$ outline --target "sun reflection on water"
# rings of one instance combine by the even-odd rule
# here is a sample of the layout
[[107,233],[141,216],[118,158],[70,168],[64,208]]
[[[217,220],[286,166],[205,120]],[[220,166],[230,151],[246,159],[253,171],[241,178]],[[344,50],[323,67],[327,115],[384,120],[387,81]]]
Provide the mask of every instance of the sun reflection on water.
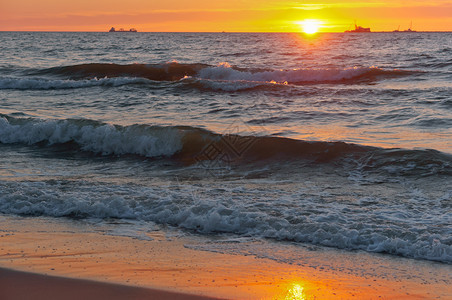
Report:
[[304,287],[301,285],[296,283],[291,286],[291,287],[288,291],[284,299],[287,300],[306,300],[308,299],[304,291]]

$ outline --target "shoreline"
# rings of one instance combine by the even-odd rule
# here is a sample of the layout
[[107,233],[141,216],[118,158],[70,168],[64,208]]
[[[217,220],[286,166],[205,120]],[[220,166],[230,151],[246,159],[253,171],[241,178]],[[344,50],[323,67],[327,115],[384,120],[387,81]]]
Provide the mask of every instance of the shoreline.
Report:
[[3,297],[8,300],[23,299],[46,300],[56,299],[77,300],[81,299],[90,300],[99,300],[103,299],[116,300],[128,299],[132,300],[147,299],[169,299],[206,300],[214,298],[172,292],[154,289],[129,286],[104,282],[98,282],[90,280],[78,279],[39,274],[8,269],[0,268],[0,289]]
[[[76,290],[83,290],[106,283],[109,291],[123,288],[133,293],[145,292],[158,293],[176,292],[183,297],[194,297],[198,299],[205,297],[240,299],[282,299],[299,296],[303,299],[346,298],[363,299],[420,299],[445,298],[452,293],[449,271],[450,265],[361,252],[350,252],[333,249],[311,249],[295,245],[278,244],[275,248],[282,252],[295,253],[300,257],[294,264],[249,254],[234,254],[200,250],[189,245],[210,243],[207,237],[178,234],[168,230],[153,230],[146,233],[146,239],[107,234],[105,228],[88,222],[63,219],[0,216],[0,268],[36,273],[41,275],[18,274],[9,286],[20,286],[27,275],[36,278],[53,289],[61,287],[56,278],[65,277],[64,281],[83,278],[84,282],[68,282],[69,285],[77,286]],[[0,278],[3,274],[15,271],[0,270]]]

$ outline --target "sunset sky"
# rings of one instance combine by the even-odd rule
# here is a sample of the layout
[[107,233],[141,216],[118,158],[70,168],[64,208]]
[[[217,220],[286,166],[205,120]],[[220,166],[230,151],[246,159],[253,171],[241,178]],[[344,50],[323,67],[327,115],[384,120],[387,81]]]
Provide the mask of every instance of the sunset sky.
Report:
[[106,31],[112,26],[126,29],[134,27],[141,31],[200,31],[207,32],[224,31],[265,32],[288,32],[299,31],[304,19],[314,19],[321,25],[319,31],[340,32],[350,28],[355,19],[360,26],[371,27],[372,31],[392,31],[400,26],[400,30],[407,29],[412,21],[414,31],[452,31],[452,0],[382,0],[366,1],[344,0],[273,1],[267,0],[230,0],[226,1],[198,0],[94,0],[79,0],[75,1],[55,0],[0,0],[0,31]]

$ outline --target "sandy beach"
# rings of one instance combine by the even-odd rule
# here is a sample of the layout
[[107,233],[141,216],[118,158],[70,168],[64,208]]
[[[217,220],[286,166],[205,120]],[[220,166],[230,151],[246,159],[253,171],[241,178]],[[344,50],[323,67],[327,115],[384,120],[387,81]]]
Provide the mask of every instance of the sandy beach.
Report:
[[211,298],[179,293],[174,293],[165,291],[114,284],[84,280],[29,273],[0,268],[0,289],[2,292],[2,299],[33,299],[37,300],[54,299],[89,299],[87,300],[96,299],[137,299],[211,299]]
[[295,263],[287,263],[253,255],[241,255],[198,250],[195,246],[202,239],[205,244],[205,237],[186,237],[182,234],[171,230],[156,230],[146,233],[147,238],[134,238],[109,234],[105,227],[84,222],[46,218],[26,218],[0,216],[0,268],[0,287],[8,299],[61,299],[63,294],[65,299],[192,299],[206,297],[236,299],[325,299],[329,298],[380,299],[419,299],[446,298],[452,294],[449,265],[359,252],[343,252],[332,249],[314,250],[289,244],[280,251],[298,252],[299,256],[305,258]]

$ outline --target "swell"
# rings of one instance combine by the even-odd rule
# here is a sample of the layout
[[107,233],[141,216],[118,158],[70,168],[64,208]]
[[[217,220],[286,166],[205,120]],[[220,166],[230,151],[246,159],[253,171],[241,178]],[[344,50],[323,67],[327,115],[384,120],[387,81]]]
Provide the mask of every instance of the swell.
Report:
[[346,165],[350,159],[362,170],[369,172],[382,172],[406,176],[427,176],[437,174],[452,175],[452,155],[429,149],[423,150],[385,149],[342,142],[306,141],[280,137],[262,136],[243,136],[233,132],[220,134],[199,128],[187,126],[160,126],[142,125],[119,126],[86,119],[48,120],[14,117],[0,114],[0,144],[11,144],[35,145],[43,148],[55,145],[65,145],[75,152],[83,151],[97,155],[112,156],[136,155],[141,157],[160,158],[164,157],[191,164],[210,162],[233,165],[245,165],[256,162],[266,163],[302,160],[316,164],[322,163]]
[[[33,70],[24,73],[25,77],[8,77],[0,78],[0,89],[56,89],[88,87],[99,85],[117,85],[135,83],[137,79],[156,81],[162,81],[177,82],[183,79],[192,79],[200,82],[204,87],[216,90],[235,90],[248,89],[260,86],[273,84],[280,85],[299,85],[325,83],[364,83],[391,77],[406,76],[417,72],[414,71],[406,71],[394,69],[383,69],[375,67],[353,67],[342,69],[337,68],[325,69],[287,69],[283,70],[267,69],[256,69],[236,67],[224,62],[215,66],[203,64],[185,64],[174,62],[159,64],[131,64],[127,65],[95,63],[56,67],[40,70]],[[127,81],[112,80],[116,78],[123,78]],[[187,81],[188,85],[194,82]]]
[[201,64],[184,64],[173,62],[162,64],[132,64],[126,65],[99,63],[84,64],[68,66],[56,67],[42,70],[35,72],[36,75],[47,74],[58,75],[62,75],[71,79],[89,78],[98,77],[139,77],[157,81],[176,81],[187,76],[192,76],[208,65]]

